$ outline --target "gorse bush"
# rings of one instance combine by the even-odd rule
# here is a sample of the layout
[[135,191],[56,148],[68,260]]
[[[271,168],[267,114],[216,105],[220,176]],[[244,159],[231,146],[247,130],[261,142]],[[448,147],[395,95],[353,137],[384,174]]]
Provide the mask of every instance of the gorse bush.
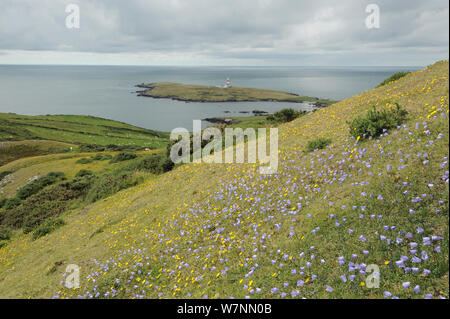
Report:
[[397,80],[411,73],[409,72],[398,72],[392,75],[388,78],[379,84],[377,87],[380,87],[385,85],[389,83]]
[[[74,192],[77,192],[81,196],[85,194],[91,186],[92,183],[95,178],[95,175],[86,173],[90,171],[82,170],[78,173],[76,177],[72,180],[61,184],[61,186],[65,188]],[[78,175],[81,172],[82,176]]]
[[59,180],[61,180],[65,178],[64,174],[62,173],[57,172],[59,173],[52,172],[26,185],[20,189],[19,190],[17,194],[17,198],[24,200],[29,197],[37,193],[47,186],[51,185],[55,183]]
[[74,189],[70,187],[65,183],[63,183],[45,189],[22,202],[22,204],[9,210],[4,211],[2,223],[5,226],[16,229],[23,228],[25,234],[32,231],[38,226],[50,218],[57,216],[67,210],[73,200],[83,198],[85,190],[83,189]]
[[21,200],[18,198],[8,198],[10,199],[6,199],[3,205],[3,207],[5,210],[9,210],[14,208],[20,205],[21,204]]
[[[124,189],[138,185],[142,180],[136,177],[135,171],[145,171],[154,174],[161,174],[173,169],[174,163],[164,154],[152,154],[144,157],[136,159],[124,166],[110,173],[105,174],[93,178],[86,195],[85,200],[90,203],[94,202],[112,195]],[[113,160],[120,156],[120,161],[130,160],[134,159],[137,155],[124,153],[119,153]]]
[[51,172],[45,176],[37,179],[29,184],[28,184],[23,187],[18,191],[17,196],[20,200],[24,200],[29,197],[37,193],[47,186],[51,185],[57,182],[57,181],[65,179],[65,177],[64,173],[58,172]]
[[124,189],[135,186],[140,182],[129,172],[114,172],[116,173],[102,175],[94,179],[87,192],[85,200],[86,202],[91,203],[110,196]]
[[327,146],[332,143],[332,140],[328,138],[322,138],[322,137],[308,142],[306,147],[307,151],[311,152],[316,150],[325,148]]
[[98,154],[91,158],[93,159],[91,160],[98,161],[110,160],[112,159],[112,155],[108,154],[103,154],[105,155],[99,154]]
[[86,158],[82,158],[78,160],[77,159],[76,164],[88,164],[94,161],[92,160],[94,159]]
[[51,172],[47,174],[47,177],[54,178],[60,178],[64,180],[65,178],[65,174],[62,172]]
[[138,146],[134,145],[117,145],[111,144],[106,146],[93,144],[83,144],[79,146],[80,153],[81,152],[101,152],[110,151],[121,152],[128,151],[130,152],[137,151],[145,149],[145,147]]
[[38,228],[41,225],[46,223],[48,219],[58,215],[64,212],[67,208],[67,203],[59,201],[47,201],[40,203],[37,209],[33,210],[25,216],[24,216],[22,228],[24,233],[26,234],[31,232]]
[[290,122],[299,117],[307,113],[307,111],[297,111],[291,108],[286,108],[267,116],[267,120],[272,122],[283,123]]
[[118,154],[111,159],[110,163],[114,163],[126,161],[134,159],[138,156],[137,155],[133,153],[127,152],[122,152]]
[[[24,227],[24,232],[26,233],[31,231],[51,217],[57,216],[66,210],[69,206],[72,200],[83,198],[91,182],[87,177],[82,177],[83,181],[80,181],[81,178],[76,178],[72,181],[67,181],[47,188],[21,202],[17,205],[8,209],[4,207],[4,211],[2,212],[0,222],[4,226],[17,229]],[[15,200],[19,200],[17,197]]]
[[6,203],[7,199],[5,198],[3,199],[1,199],[0,202],[0,209],[3,208],[3,207]]
[[79,147],[79,151],[82,152],[101,152],[106,150],[106,147],[104,146],[93,144],[81,144]]
[[75,176],[75,178],[81,178],[87,176],[91,176],[95,175],[92,171],[83,169],[79,171]]
[[12,235],[11,231],[8,229],[0,225],[0,248],[1,248],[7,245],[8,241],[11,239]]
[[377,137],[387,130],[394,128],[402,124],[405,120],[408,113],[406,110],[402,109],[398,103],[396,103],[396,108],[388,110],[384,109],[380,111],[376,110],[375,106],[367,112],[366,116],[362,117],[358,117],[354,119],[349,123],[350,127],[350,134],[356,138],[360,137],[361,138]]
[[82,158],[75,162],[78,164],[88,164],[93,162],[94,161],[99,161],[110,160],[113,158],[112,155],[108,154],[103,154],[105,155],[99,154],[96,155],[90,158]]
[[5,241],[10,239],[12,234],[11,235],[11,231],[1,226],[0,227],[0,241],[6,240]]
[[148,156],[147,156],[142,159],[137,163],[136,168],[138,170],[144,170],[150,172],[154,174],[161,174],[168,171],[172,170],[174,166],[174,164],[169,158],[162,155],[157,154],[153,154]]
[[165,158],[162,162],[161,164],[162,172],[167,172],[171,171],[174,167],[175,165],[173,161],[169,158]]
[[147,156],[141,160],[137,163],[136,168],[139,170],[143,170],[151,172],[157,174],[161,172],[161,158],[159,155],[153,154],[154,155]]
[[32,235],[32,239],[35,240],[46,235],[60,227],[64,225],[65,225],[65,221],[63,219],[59,218],[55,218],[48,221],[47,221],[35,229]]

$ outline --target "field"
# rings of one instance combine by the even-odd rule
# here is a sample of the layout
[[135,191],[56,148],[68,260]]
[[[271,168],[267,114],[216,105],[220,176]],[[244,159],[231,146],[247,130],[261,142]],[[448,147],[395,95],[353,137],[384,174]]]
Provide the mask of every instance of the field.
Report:
[[37,140],[23,140],[25,141],[4,142],[0,142],[0,166],[4,165],[17,159],[34,156],[68,152],[76,146],[71,144],[53,141]]
[[336,101],[326,100],[297,95],[289,93],[277,91],[252,88],[243,88],[237,87],[223,88],[212,86],[190,85],[166,82],[143,84],[138,87],[145,88],[139,94],[143,96],[158,98],[167,98],[184,101],[201,102],[223,102],[258,101],[269,101],[292,102],[312,102],[327,105],[337,102]]
[[72,144],[125,145],[133,145],[151,148],[158,148],[167,146],[168,134],[166,133],[135,127],[131,125],[115,121],[89,116],[61,115],[31,116],[18,115],[10,113],[0,113],[0,141],[37,140],[35,139],[49,140]]
[[[449,198],[448,174],[449,130],[448,61],[443,61],[377,88],[300,117],[293,121],[279,126],[279,171],[272,175],[259,175],[260,164],[187,164],[83,207],[76,207],[63,213],[65,225],[38,239],[17,231],[8,243],[0,249],[0,297],[9,298],[324,298],[449,298],[448,225]],[[374,108],[389,111],[396,107],[396,103],[409,112],[403,124],[385,131],[378,137],[370,139],[363,136],[353,137],[348,122]],[[80,267],[80,289],[64,288],[66,266],[73,263]],[[330,144],[319,150],[309,151],[306,145],[320,137],[332,140]],[[262,119],[254,117],[248,127],[259,124]]]

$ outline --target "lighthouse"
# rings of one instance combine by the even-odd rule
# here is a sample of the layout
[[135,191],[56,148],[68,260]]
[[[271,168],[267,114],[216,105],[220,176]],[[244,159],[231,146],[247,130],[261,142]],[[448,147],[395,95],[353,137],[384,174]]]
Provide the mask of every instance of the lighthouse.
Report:
[[231,88],[231,82],[229,78],[227,78],[225,86],[225,88]]

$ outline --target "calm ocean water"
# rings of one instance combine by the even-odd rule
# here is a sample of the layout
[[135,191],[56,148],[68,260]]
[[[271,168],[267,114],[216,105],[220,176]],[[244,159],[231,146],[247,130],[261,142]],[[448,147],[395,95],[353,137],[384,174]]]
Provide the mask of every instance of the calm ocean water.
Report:
[[144,82],[156,82],[167,81],[191,84],[212,85],[222,85],[228,77],[234,86],[262,88],[285,91],[308,96],[333,99],[343,99],[374,87],[393,73],[400,71],[414,71],[419,67],[337,67],[333,68],[293,67],[152,67],[130,66],[14,66],[0,65],[0,112],[10,112],[29,115],[54,114],[64,114],[91,115],[120,121],[147,128],[168,131],[178,127],[192,128],[192,120],[210,117],[243,116],[240,111],[262,110],[272,112],[288,107],[299,109],[310,109],[307,104],[260,102],[228,103],[188,103],[176,101],[138,97],[131,92],[138,90],[135,85]]

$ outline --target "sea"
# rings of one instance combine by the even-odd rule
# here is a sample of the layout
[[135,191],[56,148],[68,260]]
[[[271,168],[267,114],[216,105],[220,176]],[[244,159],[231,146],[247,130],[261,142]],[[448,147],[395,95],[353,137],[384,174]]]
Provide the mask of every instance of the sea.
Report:
[[[137,96],[135,85],[142,83],[159,82],[172,82],[205,85],[224,85],[228,77],[234,86],[278,90],[308,96],[336,100],[341,100],[375,87],[393,73],[401,71],[415,71],[423,67],[241,67],[139,66],[92,66],[0,65],[0,113],[14,113],[26,115],[64,114],[89,115],[115,120],[150,129],[170,131],[176,128],[185,128],[192,131],[192,121],[215,117],[252,116],[253,109],[272,113],[288,107],[300,110],[311,110],[315,107],[308,103],[264,102],[242,102],[204,103],[186,102]],[[209,125],[203,121],[203,126]]]

